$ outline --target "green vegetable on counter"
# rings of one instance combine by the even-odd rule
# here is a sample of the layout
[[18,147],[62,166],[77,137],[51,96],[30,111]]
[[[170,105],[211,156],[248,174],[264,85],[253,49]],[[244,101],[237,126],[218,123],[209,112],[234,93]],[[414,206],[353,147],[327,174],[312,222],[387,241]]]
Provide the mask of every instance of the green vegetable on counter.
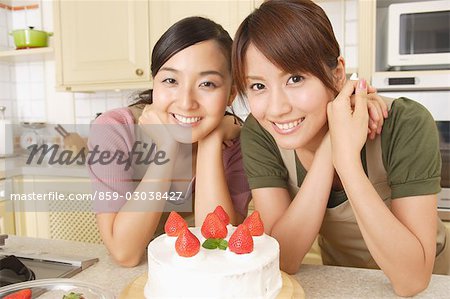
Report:
[[85,299],[85,296],[84,298],[82,293],[80,293],[70,292],[69,294],[65,295],[64,295],[62,299]]

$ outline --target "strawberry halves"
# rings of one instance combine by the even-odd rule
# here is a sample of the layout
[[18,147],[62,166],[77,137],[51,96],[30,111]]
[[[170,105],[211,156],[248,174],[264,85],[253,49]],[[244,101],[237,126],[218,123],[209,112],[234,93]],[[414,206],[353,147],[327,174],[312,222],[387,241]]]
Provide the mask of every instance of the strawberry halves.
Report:
[[206,217],[202,225],[201,230],[202,235],[207,239],[212,238],[218,239],[222,239],[226,238],[228,231],[226,226],[215,213],[209,213]]
[[200,242],[196,236],[186,227],[184,227],[180,233],[175,243],[175,248],[178,254],[183,257],[191,257],[195,255],[199,252],[200,248]]
[[230,218],[226,211],[224,210],[222,206],[219,205],[215,208],[214,212],[226,226],[227,225],[230,223]]
[[244,254],[251,253],[253,250],[254,245],[252,236],[250,232],[245,224],[240,224],[235,231],[231,236],[228,242],[228,248],[233,252],[237,254]]
[[264,234],[264,226],[259,213],[258,211],[254,211],[251,215],[246,218],[243,223],[247,226],[252,236],[260,236]]
[[183,228],[188,226],[185,220],[177,213],[173,211],[171,211],[164,227],[165,233],[169,236],[178,236],[180,232],[181,232]]

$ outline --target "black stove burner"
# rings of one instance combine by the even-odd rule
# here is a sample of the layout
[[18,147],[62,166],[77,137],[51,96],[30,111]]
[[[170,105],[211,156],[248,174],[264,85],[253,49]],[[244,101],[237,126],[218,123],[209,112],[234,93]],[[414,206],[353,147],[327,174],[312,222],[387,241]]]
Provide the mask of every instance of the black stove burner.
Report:
[[14,255],[10,255],[0,259],[0,287],[6,286],[15,283],[27,281],[34,280],[36,279],[35,274],[32,270],[27,267]]

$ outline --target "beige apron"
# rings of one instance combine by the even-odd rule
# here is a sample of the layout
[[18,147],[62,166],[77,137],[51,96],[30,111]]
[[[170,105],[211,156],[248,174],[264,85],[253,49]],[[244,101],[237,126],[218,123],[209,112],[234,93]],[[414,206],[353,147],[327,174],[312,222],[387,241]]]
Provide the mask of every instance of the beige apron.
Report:
[[[365,243],[349,201],[349,199],[334,208],[327,208],[318,238],[318,242],[321,249],[323,264],[328,265],[344,266],[379,269],[379,268],[370,253]],[[381,138],[379,134],[374,140],[368,140],[366,144],[366,159],[369,179],[377,192],[389,208],[391,207],[391,191],[387,181],[387,175],[382,162],[381,143]],[[446,240],[450,240],[450,234],[446,229],[440,219],[436,216],[438,224],[436,251],[436,257],[433,274],[450,274],[450,246]],[[297,176],[295,158],[295,151],[291,150],[279,149],[284,163],[288,171],[289,177],[289,192],[292,199],[297,193],[299,189],[297,181]],[[390,109],[393,100],[384,98]]]

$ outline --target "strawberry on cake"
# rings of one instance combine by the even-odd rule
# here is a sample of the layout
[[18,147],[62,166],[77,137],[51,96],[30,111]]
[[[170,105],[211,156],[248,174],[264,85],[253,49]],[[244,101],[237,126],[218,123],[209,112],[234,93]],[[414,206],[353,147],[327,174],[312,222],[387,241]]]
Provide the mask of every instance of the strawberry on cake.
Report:
[[151,242],[148,247],[148,278],[144,292],[146,298],[165,297],[252,298],[275,298],[281,289],[282,285],[281,273],[279,269],[279,245],[275,239],[265,234],[263,224],[257,211],[253,212],[244,222],[236,228],[229,224],[229,217],[222,207],[218,206],[213,212],[208,214],[201,228],[189,228],[183,218],[175,212],[171,212],[165,226],[166,234],[160,236]]

